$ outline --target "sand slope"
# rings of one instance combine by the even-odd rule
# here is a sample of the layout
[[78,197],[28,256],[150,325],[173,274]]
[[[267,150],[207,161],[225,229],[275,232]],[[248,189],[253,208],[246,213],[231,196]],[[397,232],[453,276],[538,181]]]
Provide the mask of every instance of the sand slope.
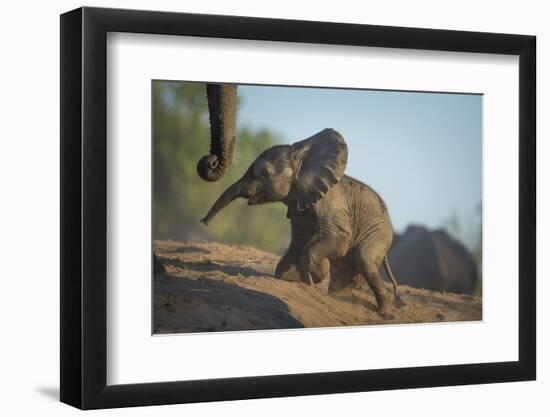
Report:
[[166,268],[167,273],[154,275],[154,333],[204,332],[219,331],[360,325],[481,320],[481,298],[472,296],[429,291],[399,285],[400,293],[407,305],[401,308],[393,308],[390,312],[391,318],[382,319],[375,311],[375,298],[370,290],[347,289],[337,294],[325,295],[322,284],[318,286],[275,279],[273,273],[279,257],[247,246],[230,246],[218,243],[189,243],[169,241],[155,241],[155,251]]

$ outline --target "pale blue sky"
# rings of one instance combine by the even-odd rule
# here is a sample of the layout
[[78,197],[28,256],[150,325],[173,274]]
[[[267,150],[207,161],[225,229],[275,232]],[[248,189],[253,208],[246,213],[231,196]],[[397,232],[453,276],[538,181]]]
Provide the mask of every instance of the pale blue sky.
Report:
[[482,197],[482,96],[477,95],[307,88],[239,85],[240,105],[237,124],[257,129],[266,128],[278,133],[289,143],[303,139],[327,127],[335,128],[343,135],[348,145],[349,156],[346,173],[372,186],[387,203],[395,230],[401,232],[408,224],[415,223],[437,228],[455,212],[466,226],[475,220]]

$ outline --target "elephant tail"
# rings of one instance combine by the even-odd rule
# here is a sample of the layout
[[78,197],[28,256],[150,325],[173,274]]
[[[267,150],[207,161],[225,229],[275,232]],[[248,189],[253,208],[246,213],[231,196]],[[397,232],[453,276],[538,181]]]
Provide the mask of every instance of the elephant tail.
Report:
[[390,279],[392,283],[394,292],[394,298],[395,304],[399,307],[405,306],[406,305],[402,298],[398,295],[397,288],[397,282],[390,267],[389,261],[388,260],[387,256],[388,255],[384,256],[383,264],[388,276]]

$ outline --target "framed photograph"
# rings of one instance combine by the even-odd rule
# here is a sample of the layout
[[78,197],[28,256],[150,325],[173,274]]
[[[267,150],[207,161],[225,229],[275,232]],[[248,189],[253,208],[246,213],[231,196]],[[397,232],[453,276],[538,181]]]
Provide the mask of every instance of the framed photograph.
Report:
[[536,254],[535,37],[531,36],[227,16],[93,8],[84,7],[61,15],[61,402],[87,409],[533,380],[536,376]]

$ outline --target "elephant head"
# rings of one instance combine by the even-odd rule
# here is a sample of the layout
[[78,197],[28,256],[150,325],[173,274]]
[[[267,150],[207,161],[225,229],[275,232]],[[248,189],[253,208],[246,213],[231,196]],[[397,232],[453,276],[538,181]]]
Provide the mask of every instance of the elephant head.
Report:
[[232,161],[234,152],[236,133],[237,91],[237,86],[233,84],[207,84],[207,94],[211,132],[211,141],[210,154],[205,156],[200,159],[197,165],[197,172],[201,178],[207,181],[216,181],[222,177],[227,171]]
[[324,194],[342,178],[347,161],[347,146],[342,136],[333,129],[326,129],[309,138],[291,145],[275,146],[261,153],[240,179],[227,188],[215,202],[202,222],[207,225],[217,213],[238,197],[247,199],[249,205],[277,202],[282,202],[301,211],[313,206]]

